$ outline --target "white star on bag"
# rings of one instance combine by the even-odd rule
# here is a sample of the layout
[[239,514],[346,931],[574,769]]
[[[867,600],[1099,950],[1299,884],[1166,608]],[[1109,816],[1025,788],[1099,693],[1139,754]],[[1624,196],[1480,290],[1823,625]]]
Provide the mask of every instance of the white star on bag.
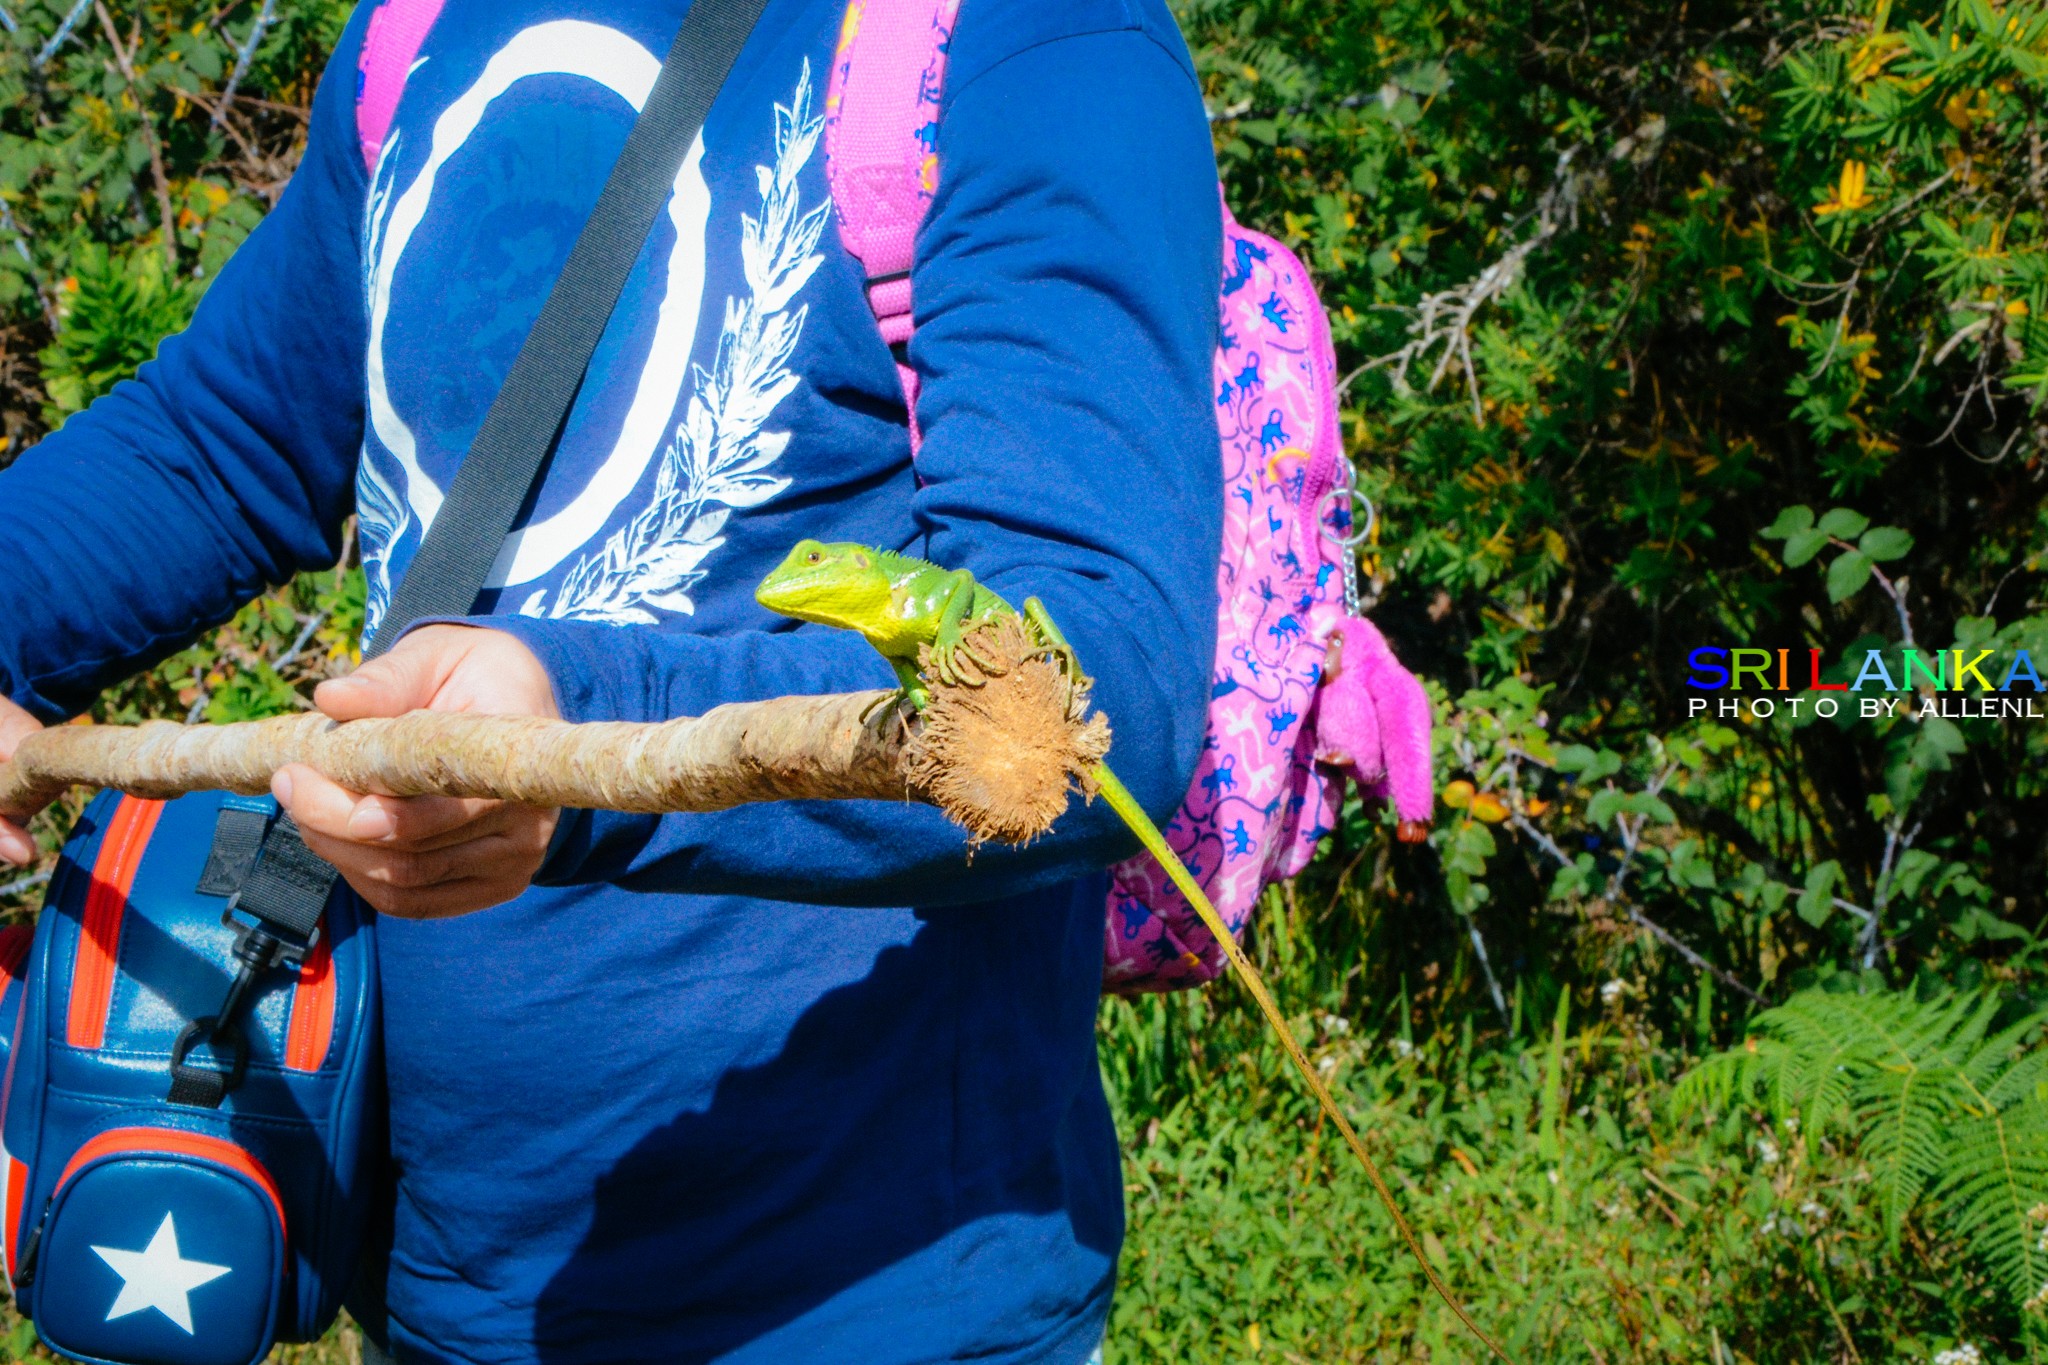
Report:
[[105,1320],[110,1321],[154,1307],[189,1336],[195,1333],[188,1299],[191,1290],[230,1273],[230,1267],[182,1259],[172,1214],[168,1212],[147,1246],[139,1252],[95,1245],[90,1248],[123,1279],[122,1287]]

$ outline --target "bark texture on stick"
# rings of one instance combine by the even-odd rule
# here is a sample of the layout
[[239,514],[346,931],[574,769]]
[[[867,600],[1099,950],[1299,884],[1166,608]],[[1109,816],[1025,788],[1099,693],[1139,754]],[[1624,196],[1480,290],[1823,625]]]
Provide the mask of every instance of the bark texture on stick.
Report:
[[657,723],[585,723],[433,712],[338,724],[314,713],[225,726],[186,726],[161,720],[134,727],[63,726],[28,736],[0,771],[0,810],[38,810],[75,784],[112,788],[161,799],[202,789],[265,794],[280,767],[301,762],[353,791],[403,797],[431,795],[499,799],[530,805],[643,813],[712,812],[751,802],[804,799],[914,800],[938,806],[974,839],[1021,843],[1044,833],[1066,806],[1068,791],[1107,746],[1107,727],[1099,718],[1084,722],[1077,707],[1051,704],[1050,665],[1020,659],[1021,640],[1004,639],[1005,671],[974,687],[937,688],[926,718],[914,719],[885,692],[790,697],[720,706],[702,716]]

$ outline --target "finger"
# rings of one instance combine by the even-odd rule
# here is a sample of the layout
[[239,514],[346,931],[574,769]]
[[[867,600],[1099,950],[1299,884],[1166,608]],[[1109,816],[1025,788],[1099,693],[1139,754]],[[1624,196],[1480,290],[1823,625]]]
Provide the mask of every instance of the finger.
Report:
[[504,801],[446,797],[403,798],[369,795],[359,799],[341,834],[357,842],[415,851],[444,847],[504,829],[511,819]]
[[430,630],[406,637],[391,652],[367,662],[348,676],[323,682],[314,693],[315,706],[337,722],[366,718],[398,716],[429,706],[452,668],[451,650],[434,647],[438,635]]
[[419,839],[395,841],[385,846],[415,852],[436,851],[491,837],[505,837],[522,846],[530,845],[536,851],[536,868],[538,854],[544,853],[559,821],[560,810],[493,802],[470,823]]
[[333,839],[349,839],[348,828],[361,796],[341,786],[304,764],[290,764],[273,776],[272,793],[279,804],[293,819],[304,835],[318,834]]
[[[331,862],[357,892],[381,911],[416,918],[431,912],[460,913],[509,900],[523,892],[540,860],[530,841],[507,836],[494,836],[452,849],[417,854],[372,848],[315,834],[306,837],[307,848]],[[469,899],[487,888],[490,894],[482,899]]]
[[315,832],[304,836],[307,846],[357,880],[405,890],[415,890],[472,878],[531,878],[544,857],[555,824],[529,817],[503,829],[441,848],[426,850],[404,850],[336,838]]
[[342,787],[306,765],[290,765],[273,779],[273,794],[304,832],[366,846],[413,850],[450,846],[506,827],[502,802],[437,797],[403,798],[359,794]]
[[34,860],[38,852],[33,840],[21,825],[7,819],[0,819],[0,859],[15,866],[26,866]]
[[404,891],[422,890],[484,873],[481,843],[423,853],[366,846],[356,842],[316,833],[305,834],[306,847],[336,866],[360,891],[365,885]]

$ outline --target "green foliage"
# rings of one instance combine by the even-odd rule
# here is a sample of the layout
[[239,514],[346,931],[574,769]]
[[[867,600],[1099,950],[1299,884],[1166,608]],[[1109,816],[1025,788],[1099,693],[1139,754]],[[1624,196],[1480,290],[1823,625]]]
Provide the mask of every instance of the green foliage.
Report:
[[[1866,651],[2013,649],[2048,640],[2038,589],[2045,539],[2038,486],[2048,334],[2039,321],[2048,188],[2039,142],[2048,6],[1860,0],[1717,0],[1688,6],[1475,4],[1187,0],[1182,9],[1215,122],[1224,175],[1240,216],[1280,230],[1316,271],[1347,373],[1351,446],[1382,517],[1363,564],[1367,593],[1405,660],[1449,684],[1439,756],[1455,798],[1435,837],[1452,905],[1506,959],[1660,957],[1674,985],[1700,970],[1679,945],[1759,994],[1842,964],[1971,980],[2048,916],[2035,819],[2046,730],[2037,724],[1916,716],[1923,690],[1868,718],[1808,685],[1853,683]],[[1698,710],[1735,695],[1687,687],[1690,655],[1696,647],[1757,649],[1775,715]]]
[[161,254],[146,249],[120,257],[92,244],[77,252],[62,329],[53,343],[39,354],[44,387],[50,397],[44,415],[54,426],[65,416],[82,409],[154,355],[158,338],[181,329],[188,320],[198,292],[184,282],[168,278]]
[[2048,1052],[2036,1046],[2048,1010],[2011,1011],[1995,992],[1943,992],[1924,1002],[1909,994],[1808,990],[1754,1019],[1745,1045],[1705,1061],[1677,1086],[1672,1097],[1681,1110],[1727,1111],[1757,1098],[1806,1145],[1829,1132],[1844,1132],[1868,1165],[1889,1244],[1896,1253],[1905,1221],[1931,1189],[1941,1205],[1938,1216],[1972,1252],[1992,1266],[2014,1306],[2034,1325],[2048,1293],[2048,1088]]
[[258,32],[259,0],[201,4],[172,0],[84,8],[62,41],[53,45],[72,0],[28,0],[6,6],[15,23],[0,33],[0,398],[0,463],[151,356],[159,337],[182,326],[206,286],[274,200],[299,153],[312,88],[352,6],[347,0],[291,0],[275,6],[273,22]]
[[[1312,944],[1350,931],[1348,893],[1321,915],[1298,911],[1266,922],[1258,947],[1302,1009],[1300,1035],[1380,1158],[1429,1255],[1518,1360],[1540,1362],[1918,1360],[1969,1342],[1994,1361],[2018,1329],[2018,1309],[1979,1251],[1978,1235],[1927,1200],[1901,1218],[1893,1251],[1870,1150],[1738,1102],[1679,1111],[1671,1092],[1693,1040],[1660,1035],[1639,983],[1619,983],[1587,1005],[1545,1007],[1519,992],[1508,1031],[1476,1029],[1468,1016],[1420,1026],[1407,1002],[1350,1000],[1322,991],[1342,975]],[[1321,1362],[1483,1358],[1429,1291],[1359,1172],[1295,1086],[1236,990],[1212,998],[1118,1000],[1104,1005],[1102,1045],[1126,1140],[1129,1234],[1110,1336],[1110,1364],[1264,1358]]]

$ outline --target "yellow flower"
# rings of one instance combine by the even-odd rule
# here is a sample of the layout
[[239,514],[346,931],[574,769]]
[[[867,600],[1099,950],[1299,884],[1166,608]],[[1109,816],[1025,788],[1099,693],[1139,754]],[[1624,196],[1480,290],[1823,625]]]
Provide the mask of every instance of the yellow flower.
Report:
[[1990,119],[1994,112],[1988,93],[1984,90],[1957,91],[1941,107],[1946,120],[1959,131],[1968,132],[1974,123]]
[[1848,72],[1849,79],[1859,85],[1869,81],[1882,73],[1889,63],[1907,53],[1904,35],[1896,33],[1873,32],[1871,36],[1860,46],[1852,58]]
[[1475,793],[1471,800],[1470,810],[1473,817],[1485,823],[1494,824],[1506,821],[1510,815],[1510,811],[1503,801],[1495,794],[1490,792]]
[[1858,210],[1869,206],[1876,201],[1866,192],[1867,180],[1867,167],[1860,161],[1852,159],[1845,162],[1837,186],[1828,198],[1814,209],[1815,216],[1826,216],[1835,213]]

